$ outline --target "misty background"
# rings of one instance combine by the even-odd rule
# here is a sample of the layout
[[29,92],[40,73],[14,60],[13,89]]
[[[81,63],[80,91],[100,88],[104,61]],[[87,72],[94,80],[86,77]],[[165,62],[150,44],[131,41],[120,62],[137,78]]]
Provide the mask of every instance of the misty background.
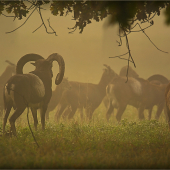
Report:
[[[118,46],[116,40],[119,41],[118,32],[118,27],[117,25],[106,27],[108,18],[105,19],[101,22],[92,21],[92,23],[86,26],[82,34],[80,34],[78,28],[73,34],[69,34],[69,28],[74,27],[76,21],[72,20],[72,14],[65,17],[63,16],[53,16],[49,10],[42,10],[42,15],[49,32],[53,31],[48,26],[47,18],[48,20],[50,17],[50,23],[58,36],[51,34],[47,34],[43,26],[35,32],[31,33],[42,24],[41,20],[37,11],[36,10],[26,23],[26,24],[14,32],[6,34],[6,32],[12,31],[23,23],[26,18],[19,20],[15,20],[11,17],[0,16],[0,38],[1,55],[0,60],[0,74],[3,72],[8,64],[4,62],[7,59],[16,64],[20,57],[29,53],[36,53],[41,55],[46,58],[53,53],[58,53],[64,57],[66,70],[65,71],[65,75],[69,80],[93,83],[98,83],[101,77],[104,68],[103,64],[108,64],[117,74],[123,66],[127,65],[127,61],[116,58],[108,58],[121,55],[127,52],[125,39],[124,37],[122,46]],[[164,23],[164,16],[162,11],[160,16],[155,16],[153,26],[145,30],[146,33],[157,47],[162,50],[168,52],[168,54],[160,51],[155,48],[145,35],[141,32],[132,33],[128,35],[129,43],[132,55],[136,65],[136,69],[131,62],[130,64],[141,77],[146,78],[154,74],[161,74],[170,79],[170,42],[169,44],[170,36],[170,27],[167,27]],[[58,64],[53,61],[53,71],[54,79],[58,71]],[[32,71],[34,68],[29,62],[24,69],[25,73]],[[150,24],[141,24],[142,29]],[[139,30],[138,25],[135,30]],[[127,54],[124,58],[128,58]]]

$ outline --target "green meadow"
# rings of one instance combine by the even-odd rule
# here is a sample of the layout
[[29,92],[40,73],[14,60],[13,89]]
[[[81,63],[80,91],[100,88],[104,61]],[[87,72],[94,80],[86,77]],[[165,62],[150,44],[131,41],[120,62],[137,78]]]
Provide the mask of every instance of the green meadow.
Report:
[[[58,123],[54,121],[54,117],[56,110],[50,113],[50,121],[46,123],[46,131],[41,130],[40,116],[38,114],[39,123],[38,130],[34,131],[33,121],[31,113],[29,111],[29,116],[30,124],[39,147],[37,145],[29,129],[27,119],[27,112],[26,110],[16,122],[17,132],[17,137],[0,136],[0,168],[61,168],[65,169],[70,168],[74,169],[79,168],[93,168],[97,169],[102,168],[102,169],[113,168],[143,168],[147,169],[154,168],[170,168],[170,134],[164,113],[162,113],[159,121],[154,120],[156,106],[154,109],[151,121],[147,120],[148,114],[146,110],[145,114],[146,120],[142,121],[138,120],[137,110],[131,106],[128,106],[124,114],[120,123],[117,122],[115,118],[115,114],[112,115],[109,122],[106,121],[105,116],[106,110],[102,103],[95,111],[91,122],[81,121],[79,113],[77,112],[72,121],[62,120]],[[9,130],[9,121],[6,126],[6,130]],[[2,119],[1,121],[1,128],[2,126]]]

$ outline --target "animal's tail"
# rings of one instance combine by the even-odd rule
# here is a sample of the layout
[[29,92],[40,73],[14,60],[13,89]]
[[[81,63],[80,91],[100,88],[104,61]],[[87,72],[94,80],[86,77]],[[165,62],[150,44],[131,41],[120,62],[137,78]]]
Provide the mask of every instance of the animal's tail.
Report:
[[6,103],[7,103],[6,98],[6,91],[9,96],[10,94],[10,92],[15,90],[14,87],[15,89],[15,84],[16,84],[18,80],[13,78],[12,76],[7,82],[4,87],[3,94],[4,105],[4,109],[6,109],[7,108]]

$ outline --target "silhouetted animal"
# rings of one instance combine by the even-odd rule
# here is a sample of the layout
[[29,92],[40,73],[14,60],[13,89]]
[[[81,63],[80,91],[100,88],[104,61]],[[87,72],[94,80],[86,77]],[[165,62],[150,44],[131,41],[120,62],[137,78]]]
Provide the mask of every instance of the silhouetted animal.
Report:
[[[5,127],[7,120],[8,117],[12,107],[16,110],[14,112],[12,115],[9,119],[10,124],[12,133],[16,136],[16,131],[15,122],[18,117],[23,113],[26,107],[30,107],[33,115],[34,121],[34,126],[36,130],[37,128],[37,122],[38,124],[37,115],[37,109],[40,109],[41,117],[42,128],[44,131],[45,127],[45,113],[47,109],[52,93],[52,79],[53,75],[52,70],[52,65],[53,61],[57,61],[59,65],[59,72],[56,77],[55,82],[56,85],[60,84],[63,78],[65,69],[65,65],[63,59],[59,54],[55,53],[50,55],[47,59],[45,59],[41,56],[37,54],[27,54],[20,58],[20,59],[17,64],[16,69],[16,75],[12,76],[7,82],[4,89],[4,98],[5,114],[3,122],[3,133],[5,133]],[[30,61],[35,61],[35,63],[31,63],[35,66],[35,70],[27,74],[23,74],[23,68],[25,64]]]
[[48,107],[46,113],[46,120],[49,120],[49,112],[50,112],[56,108],[61,98],[63,92],[66,90],[70,89],[71,87],[70,82],[69,84],[68,78],[63,78],[62,82],[58,85],[56,87],[54,91],[52,91],[52,96],[48,105]]
[[117,108],[117,113],[116,117],[118,121],[120,121],[123,113],[125,110],[127,105],[131,105],[137,108],[138,108],[139,119],[144,119],[144,115],[143,113],[144,109],[148,109],[150,113],[151,112],[154,105],[157,105],[158,107],[156,115],[157,120],[163,109],[165,102],[164,96],[166,85],[157,85],[153,84],[148,81],[141,78],[136,78],[129,77],[127,83],[125,83],[126,79],[126,77],[121,77],[119,76],[112,80],[112,82],[107,86],[106,90],[107,96],[109,99],[109,106],[106,114],[106,118],[109,119],[112,112],[115,107]]
[[79,108],[82,110],[82,108],[85,108],[86,114],[88,119],[91,120],[94,110],[100,105],[103,99],[106,94],[106,87],[113,78],[114,77],[118,75],[109,67],[110,66],[104,65],[106,68],[103,73],[100,81],[98,84],[86,83],[84,83],[72,81],[69,82],[72,88],[63,92],[62,96],[58,105],[58,109],[56,115],[56,119],[59,120],[61,115],[66,108],[66,107],[71,106],[71,111],[69,115],[68,114],[68,119],[74,118],[73,117],[78,107]]
[[[139,78],[139,77],[138,73],[134,70],[133,70],[131,66],[127,67],[129,66],[126,66],[122,67],[119,73],[119,76],[124,77],[126,76],[127,78],[127,69],[128,71],[128,77]],[[106,95],[103,100],[104,105],[108,110],[109,104],[109,100],[107,96],[108,95]],[[106,120],[109,120],[110,116],[106,118],[108,119]]]
[[151,76],[146,80],[151,81],[152,81],[156,80],[162,83],[163,84],[168,84],[169,82],[169,81],[165,76],[158,74],[156,74]]

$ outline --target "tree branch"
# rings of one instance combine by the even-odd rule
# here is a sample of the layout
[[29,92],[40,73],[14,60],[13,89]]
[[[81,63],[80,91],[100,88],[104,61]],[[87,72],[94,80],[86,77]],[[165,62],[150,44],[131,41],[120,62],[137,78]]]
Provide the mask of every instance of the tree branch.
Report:
[[166,52],[162,50],[161,50],[153,43],[149,37],[141,27],[139,23],[137,23],[141,29],[142,31],[153,45],[160,51],[165,53],[169,53],[167,52]]
[[155,12],[152,17],[148,18],[147,21],[143,21],[140,23],[144,23],[148,21],[149,23],[149,19],[150,20],[155,17],[156,13],[157,12]]
[[[27,10],[30,10],[34,8],[36,6],[32,4]],[[28,0],[28,2],[29,2],[29,1]]]
[[52,29],[55,34],[56,37],[57,35],[53,28],[51,27],[50,22],[50,18],[48,19],[47,20],[49,24],[49,27]]
[[[55,31],[52,32],[48,32],[47,28],[44,22],[41,12],[40,5],[38,5],[39,12],[38,10],[43,26],[44,24],[45,29],[48,34],[55,34],[55,36],[57,36]],[[50,28],[52,28],[51,26],[50,26],[49,24]],[[52,29],[52,30],[53,30],[54,29]]]
[[70,30],[73,29],[75,30],[68,32],[71,33],[72,33],[76,31],[77,27],[77,21],[75,25],[75,26],[71,28],[67,28]]
[[131,60],[125,58],[121,58],[121,56],[123,56],[129,53],[129,52],[126,53],[118,56],[110,57],[108,58],[119,58],[125,60],[129,60],[131,63],[132,61]]
[[33,33],[39,29],[43,24],[43,22],[39,27],[32,32]]
[[25,21],[25,22],[15,29],[9,32],[6,32],[6,34],[11,33],[15,31],[24,25],[28,20],[33,13],[37,8],[37,6],[35,6],[34,9]]
[[[153,43],[149,37],[145,32],[144,30],[152,26],[153,25],[153,21],[152,23],[151,21],[149,26],[144,28],[145,29],[142,29],[139,23],[137,23],[128,31],[124,30],[124,35],[122,36],[120,34],[120,28],[121,30],[120,25],[119,23],[119,35],[118,35],[120,39],[120,42],[117,41],[119,44],[120,47],[122,44],[121,37],[127,37],[126,38],[126,46],[128,50],[128,52],[122,55],[113,57],[108,57],[111,58],[115,58],[117,57],[124,60],[127,60],[128,62],[127,74],[126,75],[127,79],[126,83],[128,80],[128,74],[129,66],[129,62],[131,62],[135,65],[133,66],[136,67],[135,63],[131,54],[131,53],[130,49],[127,35],[128,35],[132,32],[138,32],[142,31],[152,44],[160,51],[165,53],[169,53],[167,52],[166,52],[162,50],[161,50]],[[132,29],[133,29],[138,25],[140,28],[140,30],[136,31],[132,31]],[[123,58],[119,57],[127,54],[128,54],[129,52],[129,56],[128,59]],[[156,14],[156,13],[150,18],[152,19]],[[148,21],[150,20],[149,18]]]
[[120,41],[119,43],[116,39],[116,41],[119,45],[117,46],[122,46],[122,40],[120,34],[120,27],[119,30],[119,36],[118,34]]
[[117,56],[113,57],[108,57],[111,58],[119,58],[123,60],[128,60],[126,61],[133,62],[131,60],[124,58],[119,57],[121,56]]
[[8,16],[2,13],[3,16],[8,17],[16,17],[14,16]]
[[[27,0],[28,2],[32,4],[32,6],[37,6],[39,4],[35,2],[37,1],[32,2]],[[47,10],[45,9],[40,7],[40,9]]]
[[128,60],[128,64],[127,73],[126,78],[127,76],[127,79],[126,83],[128,80],[128,75],[129,65],[130,57],[132,61],[132,64],[133,62],[135,69],[136,67],[135,63],[131,54],[129,45],[128,38],[125,31],[124,32],[124,33],[126,37],[126,45],[128,49],[129,56]]

